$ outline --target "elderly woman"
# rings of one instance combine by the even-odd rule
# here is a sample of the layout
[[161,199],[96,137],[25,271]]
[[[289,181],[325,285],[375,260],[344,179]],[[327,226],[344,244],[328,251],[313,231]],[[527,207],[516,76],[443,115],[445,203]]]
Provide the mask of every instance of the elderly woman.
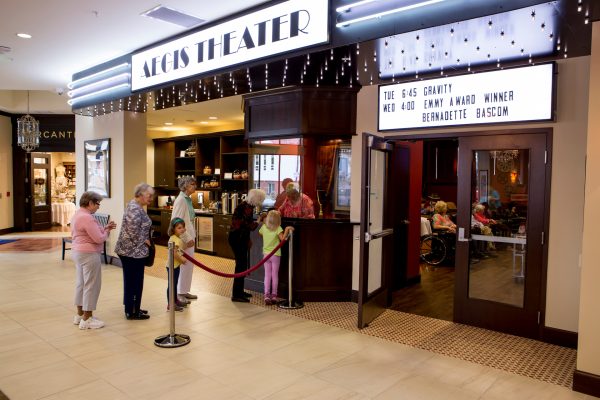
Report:
[[[233,251],[235,258],[235,273],[239,273],[248,269],[249,258],[248,251],[252,244],[250,238],[250,232],[257,228],[258,223],[254,221],[253,214],[255,208],[261,208],[266,196],[265,191],[258,189],[251,189],[248,194],[246,200],[240,203],[233,212],[228,241]],[[250,294],[244,291],[244,277],[234,278],[232,293],[232,301],[237,302],[249,302]]]
[[[192,201],[190,195],[194,193],[197,185],[196,180],[192,175],[179,178],[178,183],[180,192],[173,205],[171,218],[171,222],[178,217],[185,222],[186,234],[182,239],[185,243],[185,248],[184,252],[193,257],[195,249],[194,248],[196,234],[194,222],[195,218],[195,213]],[[193,271],[193,264],[186,260],[185,264],[181,264],[177,287],[178,301],[184,305],[189,304],[189,299],[197,299],[196,295],[190,293]]]
[[146,183],[140,183],[135,187],[134,198],[128,203],[124,212],[121,228],[115,250],[121,261],[122,265],[124,285],[124,307],[125,315],[128,320],[142,320],[150,318],[146,310],[141,309],[141,303],[144,279],[145,261],[149,254],[150,236],[152,222],[143,207],[147,206],[153,201],[154,189]]
[[456,233],[456,226],[447,214],[448,207],[446,202],[442,201],[435,202],[434,210],[434,214],[432,218],[433,224],[434,229],[444,230],[450,233]]
[[286,187],[286,198],[282,205],[277,209],[283,217],[302,218],[315,218],[314,212],[313,201],[306,194],[300,193],[297,183],[289,183]]
[[79,203],[80,207],[71,220],[72,240],[72,253],[76,266],[76,279],[75,298],[74,302],[77,309],[73,322],[78,325],[80,329],[96,329],[104,327],[104,322],[91,315],[96,308],[101,286],[101,259],[102,245],[110,233],[116,226],[114,222],[110,222],[103,228],[92,215],[99,209],[102,196],[94,192],[89,191],[83,193]]

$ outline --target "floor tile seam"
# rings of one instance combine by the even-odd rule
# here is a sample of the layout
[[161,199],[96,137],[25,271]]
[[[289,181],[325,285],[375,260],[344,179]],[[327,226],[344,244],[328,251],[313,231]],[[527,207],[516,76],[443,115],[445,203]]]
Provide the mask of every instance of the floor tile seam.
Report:
[[[458,359],[461,360],[467,361],[474,362],[480,365],[484,365],[489,366],[493,368],[501,370],[505,370],[506,369],[499,368],[493,365],[483,364],[480,362],[469,360],[465,360],[464,356],[461,352],[460,357],[454,356],[453,357]],[[375,334],[374,336],[373,334],[369,336],[382,338],[394,343],[398,343],[398,339],[392,340],[390,340],[390,338],[380,336]],[[410,346],[414,347],[421,348],[421,349],[435,353],[440,354],[447,354],[436,351],[435,351],[430,348],[422,349],[424,348],[412,345]],[[345,327],[341,326],[338,324],[335,325],[338,326],[343,329],[345,329]],[[215,294],[222,295],[218,290]],[[360,333],[368,334],[369,333],[357,331]],[[316,321],[313,319],[309,319],[319,323],[321,321]],[[325,323],[326,325],[330,325],[331,327],[331,324]],[[253,305],[257,305],[259,304],[255,304]],[[555,382],[551,382],[549,383],[553,383]],[[521,376],[523,376],[522,373]],[[400,343],[403,344],[405,343]]]

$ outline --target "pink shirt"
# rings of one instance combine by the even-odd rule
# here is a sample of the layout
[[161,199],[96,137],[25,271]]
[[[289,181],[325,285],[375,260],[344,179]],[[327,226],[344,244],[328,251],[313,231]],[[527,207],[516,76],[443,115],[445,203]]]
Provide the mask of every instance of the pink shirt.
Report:
[[84,253],[90,253],[101,252],[103,247],[102,245],[107,238],[109,233],[98,222],[87,209],[80,207],[71,220],[72,250]]

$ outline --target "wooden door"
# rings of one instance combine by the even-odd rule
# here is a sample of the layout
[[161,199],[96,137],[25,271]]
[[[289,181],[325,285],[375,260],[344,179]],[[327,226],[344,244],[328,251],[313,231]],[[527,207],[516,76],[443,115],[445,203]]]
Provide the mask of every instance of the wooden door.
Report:
[[[478,137],[460,137],[459,142],[458,216],[458,230],[454,320],[458,322],[527,337],[538,338],[541,320],[542,279],[545,269],[547,199],[549,167],[546,163],[546,134],[521,134]],[[492,221],[483,224],[472,215],[473,203],[487,203]]]
[[50,173],[51,163],[51,155],[43,153],[30,153],[30,163],[31,167],[29,180],[31,185],[30,196],[29,200],[31,203],[31,226],[33,231],[49,229],[52,223],[51,204],[51,177]]
[[359,239],[361,243],[360,248],[359,276],[358,311],[358,327],[363,328],[384,311],[388,301],[389,272],[393,258],[393,234],[394,230],[387,205],[388,197],[390,154],[393,146],[380,138],[370,134],[363,133],[363,157],[362,161],[363,169],[361,176],[361,219]]

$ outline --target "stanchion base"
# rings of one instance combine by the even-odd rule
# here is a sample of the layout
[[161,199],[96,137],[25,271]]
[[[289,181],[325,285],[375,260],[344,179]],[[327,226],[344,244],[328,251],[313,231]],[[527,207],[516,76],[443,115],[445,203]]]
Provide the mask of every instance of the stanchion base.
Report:
[[284,309],[299,309],[304,307],[304,303],[300,301],[296,300],[292,300],[291,304],[289,300],[285,300],[278,303],[278,307]]
[[169,348],[176,347],[180,347],[188,344],[191,340],[188,335],[178,334],[169,334],[157,337],[154,341],[155,346]]

